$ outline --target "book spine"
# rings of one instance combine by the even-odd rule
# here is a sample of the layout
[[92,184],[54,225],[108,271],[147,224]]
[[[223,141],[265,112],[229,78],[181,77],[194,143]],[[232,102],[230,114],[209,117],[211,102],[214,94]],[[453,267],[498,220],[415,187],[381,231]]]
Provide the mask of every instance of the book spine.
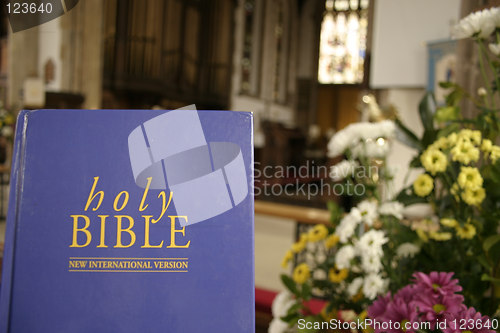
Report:
[[10,190],[7,217],[7,221],[13,221],[14,223],[8,222],[6,226],[3,263],[2,272],[2,282],[0,292],[0,333],[9,333],[9,328],[10,310],[14,268],[13,266],[15,249],[17,224],[20,202],[22,198],[24,173],[26,135],[29,115],[33,111],[23,110],[18,114],[14,144],[14,153],[12,161],[12,166],[10,178]]

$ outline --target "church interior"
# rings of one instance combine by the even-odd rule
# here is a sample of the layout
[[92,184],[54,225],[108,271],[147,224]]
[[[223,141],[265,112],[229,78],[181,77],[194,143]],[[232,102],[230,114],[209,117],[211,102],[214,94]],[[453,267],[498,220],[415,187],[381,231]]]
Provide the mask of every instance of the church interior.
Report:
[[[330,220],[329,201],[347,209],[353,205],[349,198],[323,186],[330,178],[329,169],[340,159],[328,155],[328,142],[339,131],[356,122],[398,118],[417,134],[424,131],[418,117],[418,104],[426,92],[434,92],[437,101],[445,99],[438,82],[453,80],[476,90],[479,86],[476,51],[468,42],[454,40],[451,36],[453,26],[469,13],[500,4],[493,0],[203,0],[85,0],[78,3],[64,15],[40,25],[16,32],[12,32],[5,7],[0,20],[0,99],[1,103],[0,172],[0,235],[3,241],[7,211],[15,118],[21,109],[176,109],[194,103],[199,110],[252,111],[254,119],[254,151],[256,332],[266,332],[272,319],[271,306],[274,296],[284,289],[280,276],[283,255],[296,241],[302,231]],[[393,192],[411,184],[416,175],[407,170],[415,151],[398,142],[392,142],[388,160],[396,168]]]

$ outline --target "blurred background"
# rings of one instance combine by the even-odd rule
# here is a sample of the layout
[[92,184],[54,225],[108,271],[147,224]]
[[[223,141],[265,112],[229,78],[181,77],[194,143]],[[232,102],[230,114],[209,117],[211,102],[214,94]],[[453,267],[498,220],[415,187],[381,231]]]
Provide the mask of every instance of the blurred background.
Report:
[[[17,112],[24,108],[147,109],[173,109],[195,103],[199,109],[254,111],[255,131],[256,188],[261,190],[256,196],[256,272],[258,324],[265,328],[273,293],[282,289],[279,279],[281,257],[294,241],[301,223],[320,223],[328,219],[326,201],[333,200],[345,206],[350,205],[329,192],[306,196],[300,191],[267,191],[275,184],[297,189],[303,184],[319,184],[328,178],[328,166],[335,162],[326,156],[328,139],[337,131],[354,122],[398,116],[416,132],[421,133],[417,112],[418,103],[426,90],[434,92],[438,100],[443,97],[436,82],[451,79],[473,88],[477,86],[478,76],[474,49],[466,42],[450,40],[451,27],[462,17],[475,10],[497,5],[500,1],[474,0],[149,0],[72,0],[73,7],[58,18],[23,31],[13,32],[9,24],[6,8],[2,6],[0,25],[0,164],[0,219],[5,219],[9,179],[12,135]],[[397,143],[392,143],[390,164],[402,166],[396,173],[395,187],[401,188],[405,181],[406,167],[414,152]],[[274,172],[280,167],[304,167],[305,174]],[[378,105],[385,105],[381,114]]]

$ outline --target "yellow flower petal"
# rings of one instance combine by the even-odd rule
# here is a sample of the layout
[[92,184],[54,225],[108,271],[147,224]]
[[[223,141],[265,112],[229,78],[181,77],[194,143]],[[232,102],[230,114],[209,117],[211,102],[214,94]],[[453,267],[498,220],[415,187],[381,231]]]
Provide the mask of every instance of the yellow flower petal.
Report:
[[486,196],[485,190],[482,187],[472,188],[469,187],[464,190],[461,195],[463,200],[469,205],[474,206],[478,206],[482,203]]
[[458,236],[463,239],[469,239],[473,238],[476,234],[476,229],[474,225],[470,223],[466,223],[463,227],[459,226],[456,227],[456,231],[457,235]]
[[426,174],[422,174],[417,178],[413,184],[414,193],[421,197],[424,197],[431,193],[434,187],[434,183],[432,178],[428,175]]
[[444,226],[450,227],[453,228],[457,226],[458,226],[458,222],[455,219],[451,218],[442,218],[441,220],[440,218],[440,223]]
[[290,250],[288,250],[285,254],[285,255],[282,261],[281,266],[283,268],[287,268],[288,264],[293,258],[293,252]]
[[461,167],[461,171],[458,177],[457,181],[460,187],[464,189],[469,188],[474,188],[481,187],[483,184],[483,179],[478,169],[474,167]]
[[325,239],[328,234],[328,230],[325,225],[321,224],[319,224],[315,226],[309,231],[307,236],[309,241],[314,242],[321,241],[319,240]]
[[343,269],[339,270],[335,268],[330,268],[328,275],[329,280],[334,283],[339,283],[345,280],[348,276],[348,269]]
[[325,241],[325,245],[326,249],[330,249],[334,247],[339,241],[339,236],[335,234],[332,234],[326,238]]
[[305,283],[309,278],[310,276],[310,271],[309,267],[306,263],[302,263],[295,268],[293,272],[292,278],[296,283],[301,284]]
[[436,175],[436,173],[445,171],[448,163],[446,155],[439,150],[435,149],[427,149],[421,156],[420,160],[421,160],[422,164],[426,170],[433,175]]

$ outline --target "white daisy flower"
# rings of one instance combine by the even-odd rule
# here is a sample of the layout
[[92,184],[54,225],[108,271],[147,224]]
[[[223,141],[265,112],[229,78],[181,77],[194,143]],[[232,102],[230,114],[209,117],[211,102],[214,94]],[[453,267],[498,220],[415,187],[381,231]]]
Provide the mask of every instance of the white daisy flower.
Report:
[[382,264],[380,258],[380,256],[371,254],[366,254],[368,255],[363,255],[361,258],[361,264],[364,271],[370,273],[379,273],[382,268]]
[[372,226],[374,221],[378,218],[377,208],[377,204],[375,201],[365,200],[363,201],[357,205],[357,207],[360,212],[362,220],[366,225],[371,226]]
[[385,237],[385,233],[382,231],[372,229],[362,235],[356,244],[356,248],[357,252],[361,255],[370,255],[382,257],[383,253],[382,246],[389,240]]
[[340,269],[345,269],[343,268],[349,269],[351,265],[351,260],[355,257],[356,253],[355,248],[351,245],[345,245],[339,249],[335,255],[335,263],[337,268]]
[[396,250],[396,253],[398,257],[403,258],[409,257],[410,258],[414,257],[420,250],[420,247],[412,243],[402,243]]
[[476,35],[481,38],[486,38],[490,36],[498,25],[500,23],[499,12],[498,8],[494,8],[490,9],[486,9],[472,13],[467,16],[460,21],[453,29],[452,36],[457,39],[468,38],[472,37]]
[[348,286],[347,289],[347,293],[349,297],[353,297],[354,296],[358,293],[360,289],[363,285],[363,281],[364,282],[362,277],[358,277],[354,279],[353,280]]
[[355,170],[358,165],[359,164],[355,161],[348,160],[344,160],[339,163],[331,167],[329,177],[334,181],[339,181],[349,176],[353,175]]
[[349,239],[354,233],[357,226],[362,220],[361,214],[357,208],[353,208],[350,213],[343,217],[336,229],[335,232],[339,237],[339,241],[342,243],[347,243]]
[[268,329],[268,333],[285,333],[289,330],[289,326],[288,323],[285,322],[278,318],[274,318],[271,322]]
[[500,45],[499,43],[495,44],[496,43],[490,43],[488,46],[490,50],[493,54],[498,55],[496,56],[500,55]]
[[380,294],[384,292],[386,288],[386,282],[377,274],[370,274],[364,279],[363,286],[363,292],[365,296],[369,299],[373,300],[374,299]]
[[281,292],[274,298],[271,309],[272,311],[273,317],[278,318],[285,316],[290,308],[290,307],[294,305],[295,303],[293,296],[291,293],[285,290]]
[[[348,125],[348,126],[334,135],[328,144],[328,157],[334,157],[343,154],[347,149],[355,147],[361,140],[365,141],[369,139],[375,140],[379,138],[393,138],[395,131],[395,123],[389,120],[385,120],[377,123],[360,122]],[[375,150],[375,147],[370,148],[365,150],[370,151]]]

